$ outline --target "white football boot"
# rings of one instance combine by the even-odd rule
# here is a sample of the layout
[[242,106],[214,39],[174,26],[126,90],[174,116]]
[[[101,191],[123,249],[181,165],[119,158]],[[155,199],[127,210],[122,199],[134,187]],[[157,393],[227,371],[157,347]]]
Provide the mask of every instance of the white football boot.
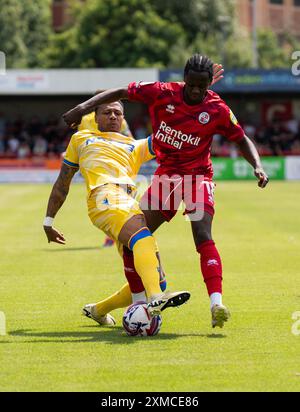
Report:
[[231,316],[229,310],[223,305],[214,304],[211,309],[212,319],[212,327],[214,328],[217,326],[221,328],[223,328],[224,324],[230,317]]
[[179,292],[167,292],[163,293],[149,303],[148,304],[148,311],[149,313],[152,317],[158,315],[164,310],[169,307],[174,307],[179,306],[186,302],[190,297],[190,293],[187,291],[181,291]]
[[94,303],[92,304],[86,304],[82,310],[82,314],[85,316],[94,320],[98,323],[103,326],[112,326],[116,324],[116,322],[113,316],[108,313],[108,314],[101,316],[97,315],[94,309],[95,305]]

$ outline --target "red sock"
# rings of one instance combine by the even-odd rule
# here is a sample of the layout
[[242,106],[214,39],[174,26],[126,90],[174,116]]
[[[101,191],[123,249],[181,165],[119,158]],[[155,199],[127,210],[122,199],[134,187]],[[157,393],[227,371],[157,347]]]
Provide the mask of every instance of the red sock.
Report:
[[133,255],[132,251],[128,249],[128,248],[124,246],[123,249],[123,258],[124,272],[130,287],[132,293],[139,293],[145,290],[142,282],[140,277],[136,271],[135,269]]
[[222,264],[220,256],[213,240],[209,240],[201,243],[196,248],[198,252],[201,256],[200,260],[202,273],[207,289],[209,297],[212,293],[217,292],[222,293]]

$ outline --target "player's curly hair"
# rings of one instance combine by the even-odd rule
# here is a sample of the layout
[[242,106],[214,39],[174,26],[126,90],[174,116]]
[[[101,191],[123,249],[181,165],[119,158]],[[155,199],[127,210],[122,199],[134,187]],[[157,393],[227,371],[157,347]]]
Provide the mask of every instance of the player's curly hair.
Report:
[[190,70],[197,72],[208,72],[211,82],[213,78],[213,61],[208,58],[207,56],[196,53],[187,60],[184,70],[184,76],[186,76]]

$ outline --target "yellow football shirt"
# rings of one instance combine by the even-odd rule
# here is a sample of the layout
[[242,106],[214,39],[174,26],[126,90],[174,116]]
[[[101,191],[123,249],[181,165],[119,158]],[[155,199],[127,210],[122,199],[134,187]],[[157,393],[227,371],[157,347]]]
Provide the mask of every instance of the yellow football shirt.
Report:
[[141,165],[145,162],[155,157],[152,147],[151,135],[145,139],[138,140],[113,132],[104,132],[84,130],[73,134],[67,148],[63,162],[71,167],[79,168],[81,173],[85,180],[88,193],[97,187],[107,183],[114,183],[135,185],[133,180],[137,175]]
[[[95,112],[92,112],[82,117],[82,121],[78,127],[78,131],[86,130],[95,131],[99,131],[98,126],[95,120]],[[120,132],[122,134],[131,137],[133,137],[129,128],[127,121],[123,119]]]

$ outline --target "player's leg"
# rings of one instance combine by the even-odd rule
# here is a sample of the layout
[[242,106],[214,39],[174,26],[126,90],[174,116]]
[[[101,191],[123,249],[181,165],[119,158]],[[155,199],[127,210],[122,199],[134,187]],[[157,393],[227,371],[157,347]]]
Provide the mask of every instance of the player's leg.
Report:
[[[94,190],[91,194],[88,200],[88,204],[89,216],[93,224],[99,229],[105,231],[107,238],[112,239],[116,245],[121,257],[123,254],[123,246],[112,238],[117,236],[127,216],[126,207],[119,209],[115,206],[123,203],[128,201],[127,194],[121,188],[114,185],[105,185]],[[85,305],[82,311],[82,314],[93,319],[102,325],[111,325],[115,324],[114,318],[109,314],[112,310],[129,306],[132,302],[132,294],[128,282],[119,290],[108,297],[95,303]],[[141,290],[144,291],[140,278]],[[121,220],[114,224],[117,219]]]
[[212,327],[216,326],[223,327],[225,321],[227,321],[230,315],[228,310],[222,303],[222,263],[220,255],[212,238],[211,232],[213,216],[206,212],[205,211],[202,221],[192,221],[191,223],[194,240],[197,252],[200,254],[200,267],[210,300],[210,306],[212,314]]
[[194,176],[189,181],[185,182],[184,201],[186,205],[186,209],[185,214],[187,214],[191,222],[192,230],[196,249],[200,256],[200,267],[210,300],[210,306],[212,314],[212,327],[218,326],[222,327],[224,323],[230,316],[228,309],[222,303],[222,261],[212,236],[212,225],[214,213],[214,184],[209,177],[199,176]]
[[132,297],[130,288],[127,282],[121,289],[113,294],[107,298],[100,301],[100,302],[88,304],[83,307],[82,311],[83,315],[93,319],[101,325],[105,325],[109,326],[117,324],[112,315],[108,313],[116,309],[129,306],[132,302]]
[[[138,276],[134,265],[134,261],[133,252],[128,248],[124,246],[123,251],[123,262],[125,275],[130,283],[130,277],[134,277]],[[152,234],[162,223],[166,221],[165,218],[156,211],[152,211],[144,210],[145,218],[148,228]],[[162,291],[166,291],[165,290],[167,286],[166,276],[162,266],[161,259],[158,247],[155,241],[156,251],[156,255],[158,263],[158,268],[160,279],[160,287]]]
[[[110,296],[95,303],[86,305],[83,309],[83,314],[88,317],[90,317],[95,320],[100,324],[105,325],[112,325],[116,323],[110,312],[119,308],[125,308],[138,301],[147,301],[144,287],[140,277],[136,272],[132,273],[125,265],[124,269],[125,275],[128,281],[121,289]],[[119,242],[117,240],[116,245],[121,257],[124,255],[124,249],[128,249]]]
[[[124,273],[127,279],[128,283],[119,290],[107,298],[104,299],[92,304],[87,304],[83,309],[83,314],[88,317],[92,318],[102,325],[111,325],[115,324],[115,319],[108,313],[119,308],[124,308],[137,301],[147,301],[147,298],[144,287],[140,277],[136,271],[134,264],[133,252],[119,242],[116,243],[119,253],[123,260],[124,266]],[[165,292],[167,284],[166,276],[162,267],[157,243],[155,242],[157,262],[157,268],[159,275],[159,279],[161,292]]]
[[[128,281],[131,290],[135,293],[141,293],[143,289],[143,285],[134,265],[134,259],[133,252],[129,249],[123,245],[121,255],[123,260],[124,268],[124,273]],[[155,242],[157,262],[157,270],[159,275],[160,287],[162,292],[166,290],[167,283],[166,276],[164,271],[160,260],[160,256],[158,248],[156,241]]]
[[[133,251],[124,245],[121,252],[120,250],[120,254],[123,258],[124,272],[130,286],[130,288],[133,292],[133,301],[135,298],[140,300],[139,298],[142,294],[142,287],[140,278],[136,270],[134,263],[134,258]],[[168,220],[159,210],[152,210],[148,206],[148,195],[150,188],[146,192],[140,202],[140,206],[144,215],[146,225],[152,234],[162,223]],[[166,276],[162,266],[160,255],[157,243],[155,242],[155,251],[157,259],[157,267],[159,274],[160,288],[163,293],[167,288]]]
[[107,234],[114,239],[119,241],[132,250],[136,270],[141,278],[147,294],[151,301],[155,301],[159,298],[161,302],[157,307],[153,305],[149,308],[150,312],[156,310],[163,310],[167,307],[180,305],[189,298],[188,292],[175,292],[175,295],[162,296],[160,285],[159,274],[157,268],[159,266],[156,254],[156,245],[153,237],[146,225],[145,219],[141,211],[137,202],[132,198],[120,187],[116,185],[107,185],[96,190],[89,199],[89,215],[93,223]]
[[[142,197],[140,201],[140,207],[144,215],[147,226],[152,234],[164,223],[170,221],[174,217],[176,213],[176,209],[174,208],[170,210],[160,210],[159,207],[163,204],[163,199],[159,199],[157,196],[160,192],[158,185],[161,183],[158,180],[154,179],[150,187],[146,191]],[[136,274],[136,270],[134,264],[134,260],[132,251],[124,247],[123,261],[125,273],[126,277],[132,274]],[[160,282],[162,291],[166,290],[166,277],[162,267],[159,251],[157,246],[156,254],[159,262]],[[168,194],[166,189],[164,192],[167,197]]]
[[150,314],[156,314],[168,307],[180,305],[189,299],[190,293],[185,291],[169,293],[161,293],[160,284],[160,280],[158,274],[158,262],[156,254],[156,244],[154,239],[146,224],[144,215],[136,215],[126,222],[119,234],[119,241],[125,245],[128,244],[128,247],[133,253],[134,266],[142,281],[145,288],[146,294],[150,302],[148,307]]
[[[140,301],[147,301],[147,298],[144,287],[140,277],[135,270],[133,258],[133,253],[128,248],[117,242],[117,247],[124,262],[124,272],[128,282],[121,289],[110,296],[93,304],[84,305],[83,314],[96,320],[99,324],[106,325],[111,325],[115,324],[115,320],[109,313],[116,309],[128,307],[131,304]],[[158,247],[157,250],[158,268],[160,279],[160,287],[162,292],[164,292],[166,288],[166,278],[159,259],[158,252]]]

